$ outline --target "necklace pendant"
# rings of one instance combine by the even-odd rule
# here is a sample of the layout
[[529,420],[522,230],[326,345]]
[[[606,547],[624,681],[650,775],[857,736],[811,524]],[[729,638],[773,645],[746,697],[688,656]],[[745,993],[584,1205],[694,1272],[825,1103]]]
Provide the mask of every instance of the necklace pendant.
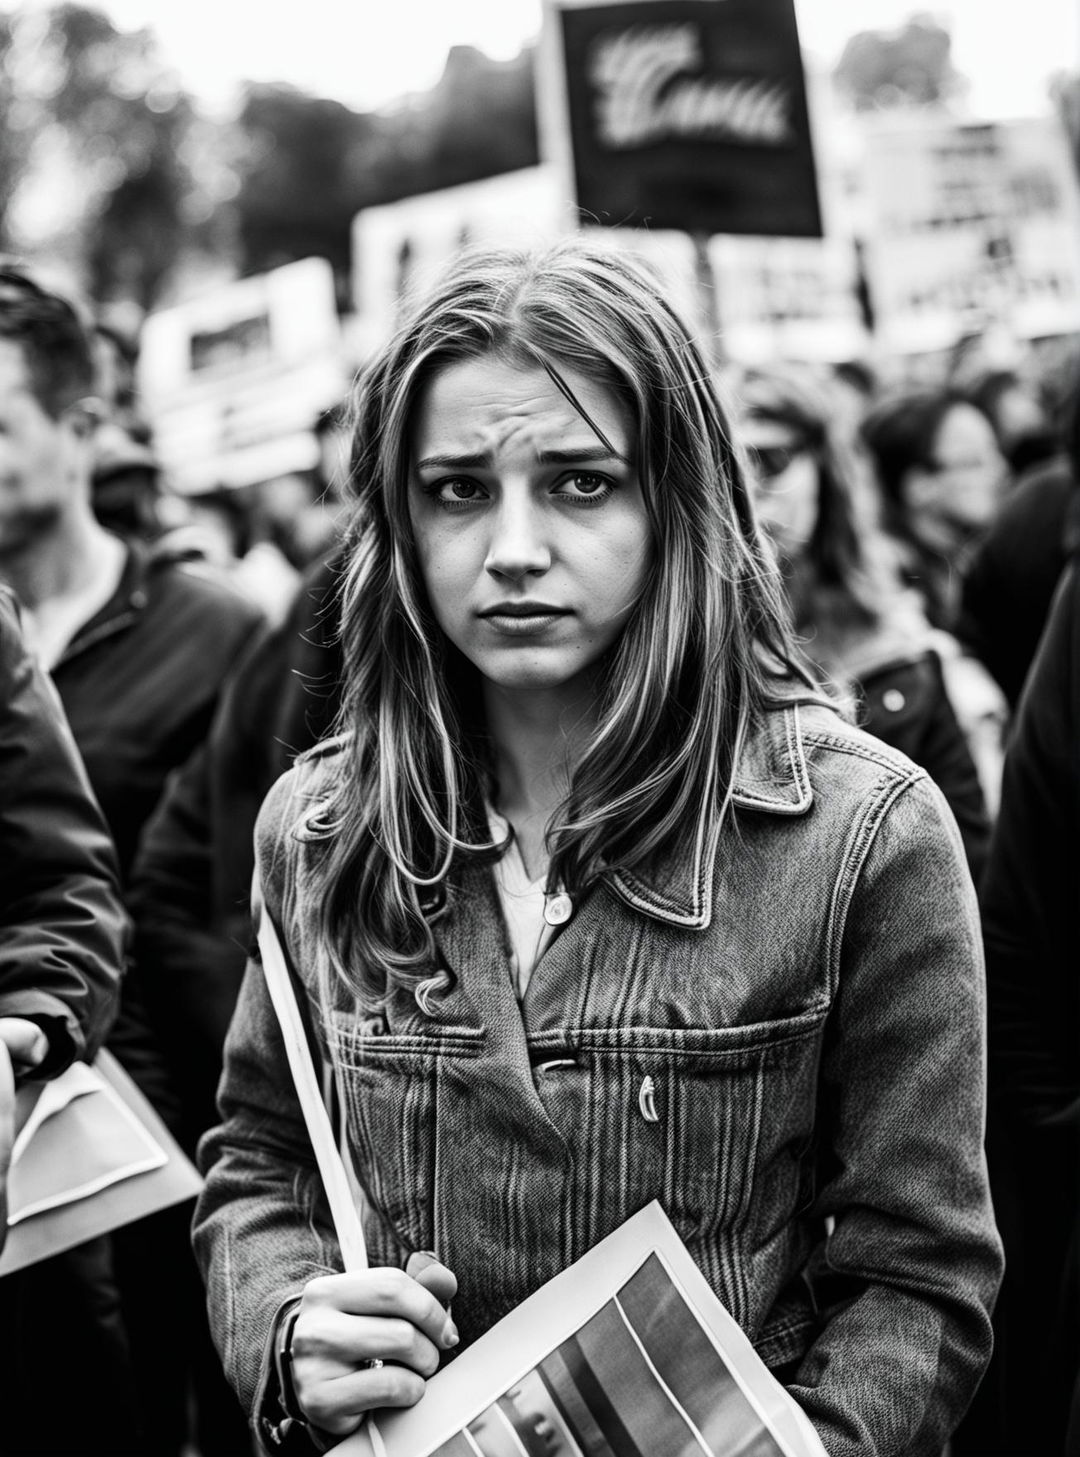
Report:
[[565,924],[571,917],[573,910],[572,898],[564,892],[560,892],[554,895],[545,896],[543,919],[548,926],[557,926]]

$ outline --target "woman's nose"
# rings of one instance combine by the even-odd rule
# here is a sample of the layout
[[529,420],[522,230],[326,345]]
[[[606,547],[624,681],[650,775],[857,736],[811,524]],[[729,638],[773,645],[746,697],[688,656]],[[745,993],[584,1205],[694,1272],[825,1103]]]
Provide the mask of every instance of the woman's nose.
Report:
[[540,512],[531,501],[504,500],[493,521],[492,534],[485,562],[485,570],[495,576],[515,580],[545,572],[551,566],[551,554]]

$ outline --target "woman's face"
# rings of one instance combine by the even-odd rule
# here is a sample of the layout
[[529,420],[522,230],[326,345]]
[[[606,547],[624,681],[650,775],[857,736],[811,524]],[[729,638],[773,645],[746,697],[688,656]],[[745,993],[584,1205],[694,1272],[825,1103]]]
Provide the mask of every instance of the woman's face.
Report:
[[797,559],[810,541],[817,521],[819,488],[818,464],[815,452],[798,429],[784,422],[766,417],[748,416],[742,424],[742,437],[749,456],[751,490],[758,516],[782,557],[788,561]]
[[904,494],[913,516],[913,527],[932,543],[953,536],[961,539],[982,532],[993,518],[1007,486],[1007,466],[989,421],[976,407],[958,402],[944,415],[932,444],[930,464],[911,470]]
[[411,427],[410,515],[424,583],[434,615],[445,634],[490,683],[506,689],[549,689],[567,687],[591,668],[619,637],[642,590],[650,560],[651,531],[642,494],[632,426],[624,407],[608,388],[569,368],[560,375],[609,444],[605,445],[541,367],[517,367],[491,354],[447,365],[427,384],[416,404]]

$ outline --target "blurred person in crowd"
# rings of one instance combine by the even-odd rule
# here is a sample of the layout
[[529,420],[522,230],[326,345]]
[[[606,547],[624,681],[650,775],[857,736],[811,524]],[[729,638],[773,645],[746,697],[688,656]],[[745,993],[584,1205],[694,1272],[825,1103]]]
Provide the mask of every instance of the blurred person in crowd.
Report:
[[830,372],[838,402],[846,417],[845,423],[855,430],[880,392],[880,379],[873,365],[862,359],[842,360],[833,365]]
[[984,662],[1015,708],[1045,626],[1049,607],[1065,564],[1080,547],[1080,357],[1071,363],[1058,407],[1060,449],[1054,458],[1027,471],[1009,494],[986,535],[976,549],[964,577],[958,633],[969,648]]
[[[0,588],[0,983],[0,1248],[6,1231],[5,1181],[16,1125],[15,1088],[57,1076],[75,1060],[93,1058],[116,1013],[127,926],[119,899],[115,853],[55,692],[24,645],[15,601],[7,588]],[[5,1395],[1,1449],[10,1455],[80,1452],[87,1426],[109,1428],[115,1452],[135,1457],[137,1435],[130,1404],[115,1411],[111,1399],[130,1393],[126,1335],[116,1302],[109,1241],[103,1237],[0,1280],[0,1367]],[[57,1403],[54,1370],[63,1360],[63,1401]]]
[[941,787],[957,820],[974,876],[981,870],[989,829],[984,799],[972,756],[949,699],[932,630],[916,593],[901,582],[893,549],[873,521],[873,488],[850,414],[828,378],[805,366],[752,371],[736,389],[757,512],[775,543],[803,650],[827,676],[855,697],[861,726],[921,764]]
[[183,498],[185,519],[179,530],[215,569],[230,574],[250,548],[253,528],[253,511],[250,491],[241,487],[219,485],[211,489],[187,494]]
[[[357,385],[352,487],[357,502],[340,601],[345,675],[340,730],[274,784],[258,820],[260,892],[287,945],[323,1056],[339,1076],[350,1154],[364,1189],[371,1270],[340,1276],[339,1256],[259,964],[250,961],[227,1041],[220,1124],[199,1147],[207,1179],[194,1230],[220,1347],[262,1442],[318,1451],[359,1426],[368,1409],[415,1404],[445,1351],[470,1342],[649,1199],[660,1198],[704,1273],[807,1416],[829,1457],[936,1457],[967,1402],[986,1358],[999,1263],[982,1162],[982,990],[975,902],[952,815],[924,770],[843,721],[796,648],[773,557],[757,526],[743,469],[699,348],[650,275],[626,258],[573,239],[536,254],[467,255],[403,324]],[[655,1108],[639,1092],[640,1072],[659,1057]],[[537,1094],[543,1047],[578,1053],[549,1064]],[[444,1264],[413,1264],[437,1239]],[[431,1117],[408,1115],[436,1089]]]
[[338,498],[328,493],[316,475],[304,472],[293,472],[260,483],[255,492],[256,541],[271,543],[297,572],[302,572],[331,548],[337,534]]
[[160,536],[164,528],[161,510],[161,472],[159,463],[149,444],[135,438],[118,422],[108,419],[97,423],[93,440],[92,489],[91,503],[95,518],[106,530],[123,539],[151,542]]
[[[14,589],[24,610],[28,641],[56,685],[90,780],[112,834],[125,883],[144,824],[161,797],[167,779],[205,738],[224,678],[261,623],[259,611],[209,572],[105,531],[92,514],[93,433],[100,412],[92,393],[95,381],[89,333],[72,306],[12,266],[0,267],[0,410],[4,491],[0,499],[0,578]],[[187,1376],[191,1346],[198,1335],[195,1277],[182,1206],[116,1232],[113,1247],[147,1429],[158,1452],[180,1451],[187,1431]],[[108,1043],[154,1103],[167,1113],[163,1064],[140,1010],[137,966],[125,979],[119,1017]],[[108,1451],[108,1431],[88,1434],[86,1452],[96,1440]],[[171,1321],[161,1322],[162,1300],[175,1310]]]
[[1080,1455],[1080,968],[1080,904],[1076,895],[1080,862],[1080,559],[1075,554],[1062,579],[1020,704],[1006,759],[1001,806],[981,891],[989,1001],[989,1079],[988,1150],[993,1193],[1006,1253],[1006,1274],[995,1318],[995,1352],[986,1382],[957,1440],[957,1457],[1013,1457],[1016,1453]]
[[[254,861],[254,822],[263,797],[296,756],[328,735],[339,711],[341,667],[336,596],[342,565],[342,549],[338,545],[308,570],[279,624],[248,653],[232,675],[205,743],[175,777],[147,828],[132,876],[130,900],[136,927],[136,955],[155,1025],[170,1029],[166,1046],[183,1120],[182,1140],[190,1150],[214,1120],[214,1097],[220,1076],[223,1043],[243,973],[249,930],[248,900]],[[323,468],[336,478],[335,500],[348,475],[348,459],[340,453],[349,429],[338,410],[322,416]],[[224,519],[240,491],[221,491],[213,499],[221,502]],[[238,540],[231,551],[243,554]]]
[[997,807],[1008,707],[1000,688],[979,660],[961,648],[955,637],[960,615],[962,578],[975,550],[1001,505],[1009,482],[1008,467],[987,417],[966,399],[950,389],[926,387],[889,394],[872,407],[862,423],[861,436],[870,452],[880,493],[881,522],[897,551],[904,580],[919,593],[930,625],[942,631],[939,647],[949,695],[972,751],[991,818]]
[[341,568],[341,549],[308,571],[284,622],[254,646],[231,675],[206,741],[173,780],[145,831],[131,879],[130,904],[135,924],[135,953],[155,1026],[169,1029],[163,1047],[179,1097],[182,1142],[190,1150],[214,1121],[214,1098],[220,1075],[224,1039],[240,985],[250,931],[249,896],[254,860],[254,827],[261,800],[295,757],[331,733],[340,705],[341,658],[337,632],[337,590]]
[[262,533],[257,487],[220,485],[210,490],[186,495],[183,499],[186,521],[168,536],[174,550],[180,546],[204,560],[212,569],[225,575],[234,588],[257,606],[268,624],[275,627],[283,621],[298,588],[301,574],[274,542]]
[[139,409],[136,376],[139,349],[137,332],[124,329],[113,323],[100,318],[92,325],[91,340],[95,370],[95,396],[101,402],[106,418],[114,422],[136,443],[146,445],[150,442],[151,432]]
[[1014,479],[1027,470],[1045,463],[1058,453],[1060,442],[1051,417],[1037,390],[1015,369],[989,367],[967,380],[960,392],[985,415],[992,425],[1000,449],[1008,463]]
[[987,417],[964,397],[945,389],[926,388],[891,394],[877,403],[863,420],[862,435],[874,461],[881,493],[882,523],[899,548],[905,577],[922,595],[932,625],[951,631],[955,624],[962,571],[1005,497],[1009,470]]

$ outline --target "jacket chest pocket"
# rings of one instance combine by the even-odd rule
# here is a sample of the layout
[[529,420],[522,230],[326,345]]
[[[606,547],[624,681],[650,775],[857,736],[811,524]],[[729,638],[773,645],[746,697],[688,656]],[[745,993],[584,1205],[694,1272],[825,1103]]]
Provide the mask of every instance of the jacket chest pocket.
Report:
[[771,1023],[722,1029],[578,1028],[564,1034],[560,1048],[545,1039],[532,1048],[539,1097],[574,1149],[576,1243],[589,1247],[650,1200],[658,1199],[714,1287],[739,1319],[749,1315],[746,1275],[754,1248],[790,1219],[804,1196],[802,1162],[813,1133],[818,1038],[822,1017],[813,1012]]
[[[349,1142],[356,1172],[380,1224],[388,1225],[404,1250],[434,1248],[440,1145],[448,1133],[440,1127],[440,1089],[451,1071],[478,1058],[485,1034],[479,1030],[442,1031],[435,1035],[389,1035],[360,1031],[351,1017],[336,1016],[329,1028]],[[371,1253],[373,1263],[397,1256],[392,1247],[381,1253],[377,1241]]]

